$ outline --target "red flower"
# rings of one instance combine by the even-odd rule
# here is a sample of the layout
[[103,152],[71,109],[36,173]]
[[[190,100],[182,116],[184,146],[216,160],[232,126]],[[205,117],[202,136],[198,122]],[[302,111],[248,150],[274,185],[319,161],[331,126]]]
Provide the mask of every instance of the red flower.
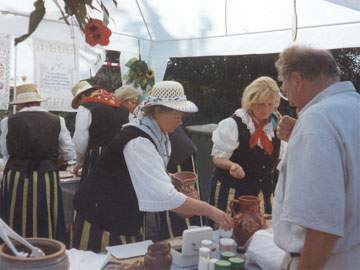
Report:
[[85,33],[86,41],[89,45],[94,46],[98,44],[102,45],[106,45],[105,46],[109,44],[109,37],[110,37],[112,33],[110,29],[105,26],[101,20],[95,19],[90,19],[88,23],[85,26]]

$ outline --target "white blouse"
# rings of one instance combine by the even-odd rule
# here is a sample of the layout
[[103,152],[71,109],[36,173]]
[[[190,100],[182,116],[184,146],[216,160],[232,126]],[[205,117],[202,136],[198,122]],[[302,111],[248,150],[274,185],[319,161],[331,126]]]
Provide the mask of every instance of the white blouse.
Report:
[[[218,126],[212,135],[213,146],[211,154],[213,157],[229,159],[232,155],[234,151],[238,148],[239,144],[238,137],[238,127],[235,120],[231,116],[219,122]],[[242,122],[246,125],[252,135],[255,131],[255,126],[253,121],[250,115],[243,109],[237,109],[234,114],[242,119]],[[275,137],[274,128],[272,122],[268,122],[263,128],[264,131],[270,141]],[[261,149],[262,147],[260,140],[256,143]]]
[[169,210],[177,208],[183,204],[187,196],[177,191],[173,185],[169,176],[166,172],[164,161],[159,154],[154,145],[150,140],[142,137],[137,137],[126,144],[123,151],[125,159],[138,201],[140,211],[155,212]]
[[77,163],[81,165],[83,164],[85,157],[89,141],[89,130],[92,120],[92,116],[90,110],[89,110],[83,106],[80,105],[77,111],[75,122],[75,129],[72,140],[75,146],[77,158]]

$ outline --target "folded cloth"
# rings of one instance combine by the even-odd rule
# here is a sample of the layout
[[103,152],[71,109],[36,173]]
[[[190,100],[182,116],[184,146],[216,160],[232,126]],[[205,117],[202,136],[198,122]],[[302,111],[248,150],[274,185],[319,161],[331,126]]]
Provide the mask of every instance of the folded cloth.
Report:
[[104,254],[98,254],[90,251],[86,251],[74,249],[71,249],[66,251],[69,260],[70,266],[69,270],[98,270],[102,268],[105,258],[106,260],[106,255]]
[[271,230],[267,229],[268,230],[258,230],[252,237],[249,241],[247,250],[245,254],[245,259],[246,263],[245,268],[250,270],[261,269],[272,270],[276,270],[281,269],[281,265],[283,260],[286,253],[275,244],[273,238],[273,234]]

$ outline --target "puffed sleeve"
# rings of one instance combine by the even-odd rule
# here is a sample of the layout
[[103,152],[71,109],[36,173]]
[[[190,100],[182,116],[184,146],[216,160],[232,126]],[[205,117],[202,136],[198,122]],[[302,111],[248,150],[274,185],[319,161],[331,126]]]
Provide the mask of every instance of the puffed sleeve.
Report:
[[75,147],[73,142],[72,142],[70,133],[66,126],[65,121],[63,117],[60,117],[60,121],[61,129],[59,135],[58,142],[59,140],[59,150],[62,157],[65,161],[75,160],[76,156]]
[[75,129],[73,137],[73,141],[75,146],[76,151],[77,161],[79,164],[83,164],[85,157],[86,151],[88,146],[89,138],[89,130],[92,120],[91,112],[86,108],[82,106],[79,106],[76,116],[75,123]]
[[177,191],[171,182],[170,178],[166,171],[164,163],[153,144],[147,138],[138,137],[128,142],[123,151],[125,159],[138,201],[140,211],[155,212],[169,210],[177,208],[183,204],[186,199],[185,195]]
[[3,159],[5,165],[9,158],[9,154],[7,148],[6,139],[8,131],[8,117],[7,117],[1,120],[1,131],[0,140],[1,152]]
[[213,146],[211,154],[212,156],[221,158],[225,158],[229,159],[233,153],[234,150],[239,147],[238,134],[238,128],[236,123],[233,118],[227,118],[219,122],[218,126],[212,135]]

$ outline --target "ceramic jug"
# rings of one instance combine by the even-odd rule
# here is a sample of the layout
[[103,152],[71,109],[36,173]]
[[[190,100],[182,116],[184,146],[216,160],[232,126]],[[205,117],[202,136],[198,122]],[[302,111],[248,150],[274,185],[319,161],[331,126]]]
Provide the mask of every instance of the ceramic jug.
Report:
[[182,193],[194,199],[199,199],[199,193],[196,187],[197,176],[194,172],[188,171],[181,171],[170,175],[172,179],[172,182],[177,190]]
[[[247,196],[241,196],[236,200],[232,200],[230,204],[231,209],[234,220],[234,228],[233,232],[235,240],[240,247],[245,245],[247,241],[257,230],[266,228],[265,222],[264,218],[260,212],[260,202],[257,196],[245,195]],[[239,211],[236,211],[238,207]]]
[[172,262],[172,257],[170,251],[170,244],[166,241],[160,241],[162,242],[157,242],[149,246],[146,254],[144,260],[144,269],[147,270],[170,270]]

